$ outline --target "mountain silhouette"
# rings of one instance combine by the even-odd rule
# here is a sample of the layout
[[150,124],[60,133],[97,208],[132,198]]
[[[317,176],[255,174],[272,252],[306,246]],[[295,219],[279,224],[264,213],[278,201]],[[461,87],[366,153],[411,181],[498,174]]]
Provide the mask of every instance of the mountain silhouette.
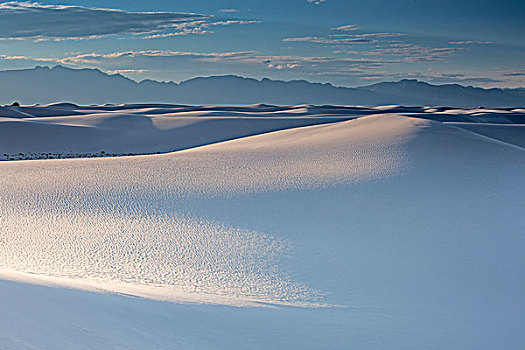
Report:
[[434,85],[414,80],[402,80],[398,82],[386,82],[356,88],[336,87],[330,84],[313,83],[302,80],[288,81],[271,80],[266,78],[259,80],[230,75],[224,76],[199,77],[178,83],[147,80],[136,82],[119,74],[109,75],[97,69],[73,69],[61,66],[51,68],[40,66],[30,69],[0,71],[0,102],[5,104],[17,101],[23,104],[46,103],[65,101],[81,104],[130,103],[220,104],[251,104],[260,103],[293,105],[298,104],[373,105],[400,104],[410,106],[415,105],[476,107],[525,107],[525,89],[485,89],[477,87],[466,87],[458,84]]

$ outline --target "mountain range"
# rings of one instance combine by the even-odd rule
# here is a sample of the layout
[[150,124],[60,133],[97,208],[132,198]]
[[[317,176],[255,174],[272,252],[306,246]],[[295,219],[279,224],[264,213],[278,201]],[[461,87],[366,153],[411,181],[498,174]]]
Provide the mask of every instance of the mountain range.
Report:
[[475,107],[525,107],[525,88],[509,89],[469,87],[456,84],[435,85],[415,80],[403,80],[396,82],[385,82],[355,88],[334,86],[328,83],[313,83],[302,80],[288,81],[273,80],[265,78],[261,80],[230,75],[222,76],[200,77],[178,83],[147,80],[137,82],[119,74],[109,75],[97,69],[73,69],[61,66],[49,67],[38,66],[30,69],[0,71],[0,102],[5,104],[17,101],[24,104],[47,103],[66,101],[79,104],[132,103],[218,104],[248,104],[263,103],[291,105],[305,103],[314,104],[353,105],[367,105],[372,106],[393,104],[408,105]]

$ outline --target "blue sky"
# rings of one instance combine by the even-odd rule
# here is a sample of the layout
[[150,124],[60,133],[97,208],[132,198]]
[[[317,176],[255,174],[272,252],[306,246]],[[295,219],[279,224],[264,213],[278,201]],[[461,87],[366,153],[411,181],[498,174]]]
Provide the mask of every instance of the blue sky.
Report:
[[112,74],[119,73],[136,80],[151,79],[166,81],[179,81],[198,76],[233,74],[258,78],[266,77],[285,80],[300,79],[346,86],[368,85],[375,82],[414,78],[434,83],[455,83],[487,87],[525,87],[525,0],[478,1],[462,0],[331,0],[319,1],[297,0],[235,0],[229,1],[123,0],[81,1],[0,2],[0,69],[30,68],[39,65],[53,66],[59,64],[74,68],[97,68]]

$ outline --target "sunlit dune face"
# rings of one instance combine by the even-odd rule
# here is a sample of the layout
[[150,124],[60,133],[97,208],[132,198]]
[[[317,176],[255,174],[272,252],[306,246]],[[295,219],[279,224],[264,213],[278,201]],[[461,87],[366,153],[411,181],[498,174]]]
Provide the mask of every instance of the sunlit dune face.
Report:
[[215,302],[237,303],[254,302],[277,303],[310,303],[319,301],[320,293],[294,280],[279,268],[279,262],[290,247],[286,242],[258,232],[252,232],[177,213],[175,202],[202,196],[228,196],[289,189],[304,189],[362,181],[394,174],[408,165],[402,146],[417,130],[414,121],[407,118],[384,116],[282,131],[164,155],[117,158],[12,162],[2,164],[1,221],[0,235],[4,247],[0,262],[1,268],[55,277],[78,279],[101,287],[106,282],[115,282],[142,287],[157,287],[155,298],[174,300],[184,299],[180,295],[192,292],[216,296]]

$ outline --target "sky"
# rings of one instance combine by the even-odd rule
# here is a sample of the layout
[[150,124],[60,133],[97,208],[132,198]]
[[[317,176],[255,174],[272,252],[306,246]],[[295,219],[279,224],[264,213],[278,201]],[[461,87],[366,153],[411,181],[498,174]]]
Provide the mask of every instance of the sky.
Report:
[[384,81],[416,79],[436,84],[454,83],[485,87],[525,87],[525,1],[521,0],[288,0],[233,0],[223,1],[201,0],[82,0],[78,1],[46,1],[32,2],[0,1],[0,70],[62,65],[72,68],[96,68],[110,74],[121,74],[137,81],[148,79],[177,82],[200,76],[233,74],[247,77],[292,80],[302,79],[314,82],[332,83],[337,86],[362,86]]

